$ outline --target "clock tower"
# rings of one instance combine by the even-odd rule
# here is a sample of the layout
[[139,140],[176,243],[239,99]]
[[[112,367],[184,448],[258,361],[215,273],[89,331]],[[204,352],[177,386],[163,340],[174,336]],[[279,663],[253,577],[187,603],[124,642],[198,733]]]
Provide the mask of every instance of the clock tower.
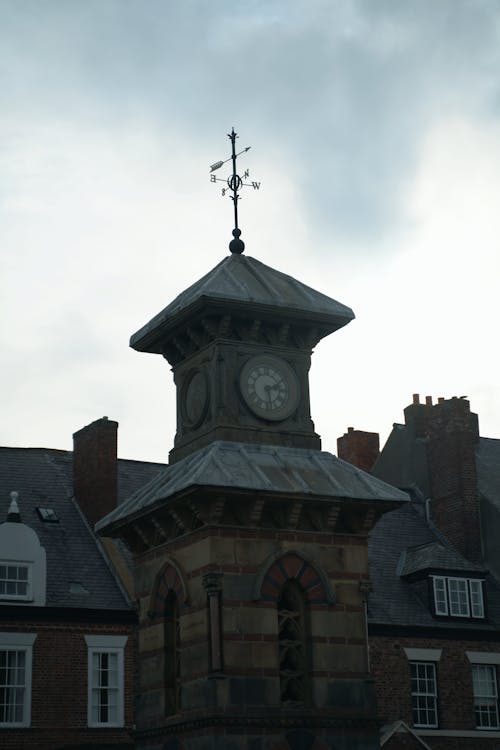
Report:
[[[407,495],[323,451],[311,418],[308,377],[313,347],[324,337],[345,325],[355,316],[348,307],[243,253],[237,222],[237,193],[235,188],[235,228],[230,255],[170,303],[130,339],[134,350],[162,355],[172,367],[177,394],[177,425],[174,446],[166,469],[97,524],[99,534],[121,538],[133,553],[135,586],[139,610],[138,686],[135,741],[140,750],[375,750],[379,745],[374,689],[367,657],[365,600],[368,588],[367,535],[379,517],[407,501]],[[239,187],[235,168],[230,186]]]
[[177,429],[171,463],[216,440],[320,449],[320,441],[311,419],[308,379],[312,350],[320,339],[348,323],[354,316],[351,309],[251,257],[232,253],[205,276],[181,294],[131,338],[131,346],[138,351],[162,354],[172,366],[177,390]]

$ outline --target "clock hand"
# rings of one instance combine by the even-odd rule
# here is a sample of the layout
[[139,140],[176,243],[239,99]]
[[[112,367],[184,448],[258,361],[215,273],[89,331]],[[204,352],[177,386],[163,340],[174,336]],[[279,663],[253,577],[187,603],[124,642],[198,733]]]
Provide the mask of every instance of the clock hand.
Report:
[[265,391],[270,405],[272,405],[271,392],[272,385],[265,385],[264,388]]

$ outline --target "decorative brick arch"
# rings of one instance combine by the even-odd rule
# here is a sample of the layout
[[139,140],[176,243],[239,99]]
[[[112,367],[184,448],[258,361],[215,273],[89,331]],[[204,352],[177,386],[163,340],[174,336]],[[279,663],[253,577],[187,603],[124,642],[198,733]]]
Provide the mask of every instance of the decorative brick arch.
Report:
[[328,585],[323,574],[318,571],[314,565],[295,552],[290,552],[278,558],[272,563],[263,577],[260,588],[260,598],[265,601],[277,602],[284,583],[291,579],[295,579],[303,590],[309,604],[327,604],[333,602],[333,597],[328,589]]
[[171,561],[166,563],[156,578],[151,597],[149,613],[150,618],[156,620],[160,619],[164,616],[166,600],[170,592],[174,592],[177,597],[179,604],[179,608],[185,606],[187,598],[186,589],[181,572],[175,564]]

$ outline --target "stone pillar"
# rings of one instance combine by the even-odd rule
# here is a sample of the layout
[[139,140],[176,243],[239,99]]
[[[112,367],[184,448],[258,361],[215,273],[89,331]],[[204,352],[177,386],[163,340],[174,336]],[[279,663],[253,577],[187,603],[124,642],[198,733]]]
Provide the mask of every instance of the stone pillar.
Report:
[[222,637],[221,610],[222,574],[210,572],[204,576],[202,582],[207,593],[208,603],[210,646],[210,671],[213,673],[221,672],[223,668]]

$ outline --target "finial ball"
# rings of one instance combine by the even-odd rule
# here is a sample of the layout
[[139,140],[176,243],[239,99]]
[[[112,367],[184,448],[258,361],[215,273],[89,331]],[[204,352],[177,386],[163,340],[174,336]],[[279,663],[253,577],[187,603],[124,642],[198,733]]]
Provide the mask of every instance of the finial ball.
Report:
[[232,232],[234,238],[229,244],[229,248],[231,253],[236,254],[242,254],[244,250],[245,246],[244,242],[240,239],[241,232],[238,228],[234,228]]

